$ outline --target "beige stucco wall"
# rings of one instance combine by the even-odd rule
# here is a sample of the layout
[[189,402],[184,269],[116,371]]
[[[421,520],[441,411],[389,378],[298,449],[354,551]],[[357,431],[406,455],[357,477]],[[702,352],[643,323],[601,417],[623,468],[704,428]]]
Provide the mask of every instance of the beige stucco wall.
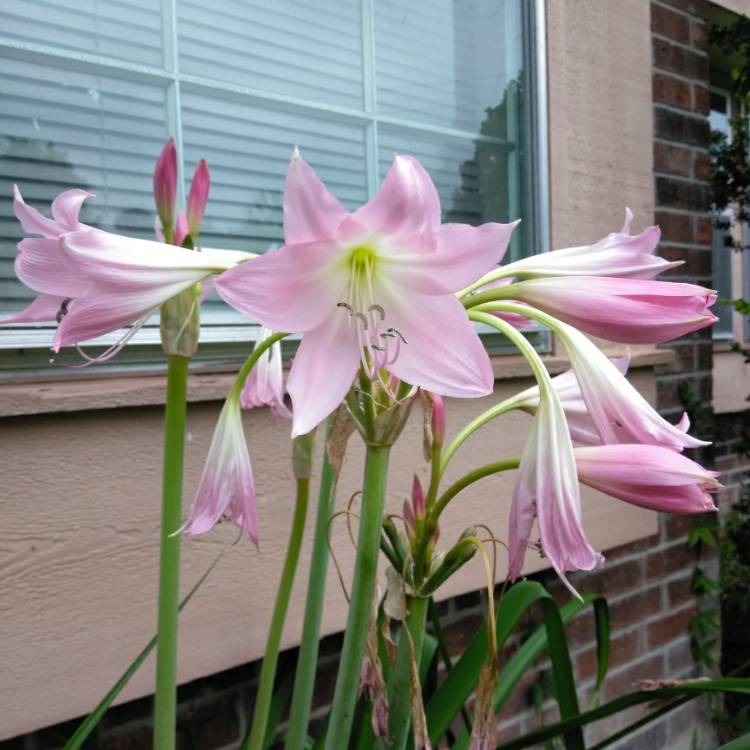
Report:
[[[4,521],[0,529],[0,665],[0,739],[89,711],[154,631],[161,424],[158,406],[121,406],[153,401],[160,380],[143,378],[135,385],[126,381],[91,384],[90,391],[48,384],[34,396],[13,394],[11,411],[51,412],[0,419],[0,501]],[[636,212],[636,228],[653,221],[651,165],[651,84],[648,0],[556,0],[548,6],[549,43],[551,232],[555,247],[592,240],[621,225],[625,204]],[[184,614],[181,633],[180,680],[187,680],[253,659],[261,654],[291,513],[292,486],[288,478],[287,425],[274,426],[264,411],[246,417],[259,491],[261,546],[259,553],[245,540],[230,550]],[[654,515],[590,493],[585,500],[585,525],[593,542],[602,550],[651,533],[657,528]],[[450,509],[442,529],[447,544],[467,525],[481,519],[503,537],[510,493],[510,481],[487,480]],[[466,448],[464,468],[520,451],[529,420],[517,414],[497,424]],[[186,495],[195,488],[216,417],[217,404],[203,400],[190,405]],[[413,420],[401,441],[388,491],[390,506],[396,509],[408,492],[412,472],[421,466],[419,427]],[[184,544],[183,590],[201,574],[219,549],[235,540],[235,530],[225,527]],[[299,636],[308,549],[306,545],[284,640],[290,646]],[[331,575],[323,627],[328,633],[342,628],[345,601]],[[482,586],[482,570],[471,564],[440,593],[445,596]],[[341,499],[356,488],[362,453],[355,439],[342,482]],[[450,403],[450,426],[454,428],[494,399]],[[152,685],[152,663],[148,663],[125,690],[123,700],[148,693]],[[121,408],[54,413],[57,396],[66,409],[91,407],[95,393],[105,390],[113,396],[105,401]],[[334,545],[346,571],[353,554],[341,529]],[[527,385],[528,380],[500,379],[494,400]],[[635,384],[653,397],[650,369],[637,370]],[[544,562],[529,555],[529,570]],[[219,399],[225,388],[217,386],[213,393]],[[42,408],[29,408],[29,398]]]

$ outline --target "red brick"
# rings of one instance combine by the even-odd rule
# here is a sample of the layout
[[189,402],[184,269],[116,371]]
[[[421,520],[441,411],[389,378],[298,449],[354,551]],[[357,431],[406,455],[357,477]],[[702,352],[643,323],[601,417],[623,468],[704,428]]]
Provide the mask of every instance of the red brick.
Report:
[[[637,658],[641,654],[640,641],[640,630],[634,629],[610,639],[609,669],[615,669]],[[596,647],[592,647],[578,654],[575,659],[575,674],[578,682],[583,682],[596,675],[598,666]]]
[[658,5],[652,2],[651,5],[651,30],[655,33],[686,45],[690,43],[690,29],[688,17],[671,9]]
[[712,244],[712,239],[713,229],[711,221],[709,217],[702,216],[697,218],[696,229],[696,243],[709,246]]
[[695,551],[689,549],[686,544],[678,543],[665,549],[651,553],[646,560],[646,572],[649,580],[660,579],[665,577],[682,569],[691,568],[695,561],[696,555]]
[[463,652],[478,630],[484,624],[484,615],[475,614],[466,616],[459,620],[446,625],[443,630],[443,635],[451,655],[457,655]]
[[713,346],[711,342],[707,342],[703,343],[698,343],[695,345],[696,349],[696,365],[698,370],[710,370],[713,366]]
[[664,73],[654,73],[653,78],[653,96],[654,100],[671,105],[681,107],[685,109],[691,109],[692,105],[691,97],[690,84],[686,81],[669,75]]
[[694,598],[692,587],[693,572],[679,579],[669,582],[668,587],[668,599],[670,608],[675,609],[683,605]]
[[693,161],[693,175],[696,179],[703,180],[708,180],[710,177],[710,159],[708,151],[701,149],[695,151]]
[[656,211],[655,216],[656,223],[660,226],[662,233],[662,239],[668,241],[686,243],[692,243],[694,240],[693,225],[693,216],[689,214],[663,211]]
[[693,109],[697,112],[708,116],[710,109],[710,96],[708,88],[699,84],[693,84]]
[[700,18],[705,18],[708,11],[708,5],[706,0],[660,0],[662,4],[671,6],[684,13]]
[[610,605],[610,625],[612,631],[620,630],[650,617],[661,610],[661,591],[659,586],[652,586],[611,604]]
[[697,53],[660,38],[653,38],[653,62],[655,67],[664,70],[670,71],[687,78],[707,82],[709,77],[709,70],[708,57],[704,54]]
[[657,104],[654,110],[654,125],[655,135],[659,138],[700,147],[706,149],[710,143],[710,129],[707,118],[691,113],[685,113],[666,108]]
[[660,142],[654,142],[654,168],[656,172],[678,175],[688,177],[692,176],[692,157],[690,149],[686,147]]
[[695,661],[690,644],[689,639],[685,639],[668,648],[667,657],[667,674],[671,677],[676,677],[695,667]]
[[704,516],[670,514],[663,517],[665,536],[667,540],[685,539],[690,529],[697,525]]
[[650,549],[659,543],[659,535],[657,533],[611,548],[607,549],[605,554],[607,563],[609,565],[613,564],[616,560]]
[[659,248],[659,252],[660,256],[670,261],[683,261],[684,265],[676,268],[672,272],[672,278],[678,276],[693,279],[701,277],[710,279],[712,267],[712,258],[710,250],[694,248],[675,247],[663,243]]
[[691,343],[680,343],[678,344],[671,344],[664,347],[670,349],[674,354],[674,359],[669,364],[657,367],[657,374],[680,373],[694,369],[694,362],[695,358],[694,354],[695,348],[695,344]]
[[706,24],[702,21],[692,20],[690,24],[691,30],[691,38],[692,46],[699,50],[705,50],[707,46],[707,41]]
[[664,381],[659,379],[656,383],[656,402],[658,410],[664,410],[674,408],[679,408],[683,406],[679,393],[679,381],[675,380]]
[[605,682],[605,692],[607,701],[635,689],[637,681],[645,679],[660,679],[664,677],[664,661],[661,654],[655,654],[608,677]]
[[697,611],[697,605],[694,604],[683,609],[665,616],[654,622],[649,624],[647,631],[648,648],[652,648],[663,645],[678,638],[686,635],[689,631],[690,622]]
[[656,176],[656,204],[661,207],[670,207],[695,211],[707,210],[710,200],[709,188],[702,183],[663,176]]

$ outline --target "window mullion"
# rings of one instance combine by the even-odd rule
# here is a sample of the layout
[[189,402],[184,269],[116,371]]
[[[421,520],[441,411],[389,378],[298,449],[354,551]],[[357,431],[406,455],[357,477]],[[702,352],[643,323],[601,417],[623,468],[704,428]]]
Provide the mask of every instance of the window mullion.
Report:
[[361,5],[362,50],[363,62],[363,99],[364,111],[370,118],[365,128],[366,182],[368,198],[372,198],[377,191],[379,184],[379,167],[377,109],[377,93],[376,70],[375,37],[374,4],[373,0],[362,0]]

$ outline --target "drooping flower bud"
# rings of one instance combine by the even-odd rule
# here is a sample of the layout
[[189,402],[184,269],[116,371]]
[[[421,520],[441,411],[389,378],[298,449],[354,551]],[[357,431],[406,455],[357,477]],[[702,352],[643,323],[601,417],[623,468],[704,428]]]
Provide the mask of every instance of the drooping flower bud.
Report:
[[208,165],[205,159],[201,159],[196,167],[191,184],[187,200],[186,214],[189,233],[195,243],[200,231],[208,198],[210,183],[210,177]]
[[153,181],[154,195],[157,212],[166,236],[171,235],[175,212],[175,205],[177,190],[177,153],[174,139],[170,137],[163,149],[156,164]]

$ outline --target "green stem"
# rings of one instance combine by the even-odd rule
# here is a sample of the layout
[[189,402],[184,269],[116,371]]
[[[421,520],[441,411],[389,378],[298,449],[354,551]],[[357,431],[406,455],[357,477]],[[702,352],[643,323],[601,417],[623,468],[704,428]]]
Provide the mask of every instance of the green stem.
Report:
[[[413,657],[418,674],[429,598],[411,597],[408,602],[408,616],[400,634],[395,666],[391,673],[392,678],[389,687],[389,727],[390,737],[389,750],[403,750],[406,745],[411,725],[411,707],[413,699],[410,666]],[[408,634],[402,631],[404,627],[408,630]]]
[[469,472],[457,480],[445,490],[436,502],[433,510],[435,519],[437,519],[451,500],[468,486],[481,479],[496,473],[518,468],[520,462],[520,458],[509,458],[481,466]]
[[169,354],[165,414],[161,527],[160,542],[159,585],[155,698],[153,747],[157,750],[169,750],[175,746],[176,719],[177,652],[179,592],[180,535],[175,533],[181,526],[181,504],[187,392],[188,358]]
[[265,351],[269,349],[273,344],[290,334],[278,332],[261,341],[257,341],[253,350],[241,367],[232,386],[228,399],[233,396],[237,397],[241,392],[248,376],[253,367]]
[[377,565],[387,480],[387,472],[390,447],[370,445],[367,449],[364,473],[362,503],[360,513],[359,530],[351,597],[341,659],[331,711],[325,746],[326,750],[343,750],[348,747],[359,684],[360,671],[367,638],[377,572]]
[[242,746],[242,750],[261,750],[264,742],[272,696],[281,639],[299,557],[305,524],[309,495],[310,478],[298,478],[294,515],[286,555],[268,634],[265,652],[262,664],[250,735]]
[[330,463],[327,449],[324,448],[318,499],[318,505],[311,559],[302,635],[297,665],[287,734],[285,744],[286,750],[296,750],[304,746],[308,728],[317,664],[322,614],[324,607],[328,561],[328,540],[329,520],[333,512],[335,500],[336,473]]

